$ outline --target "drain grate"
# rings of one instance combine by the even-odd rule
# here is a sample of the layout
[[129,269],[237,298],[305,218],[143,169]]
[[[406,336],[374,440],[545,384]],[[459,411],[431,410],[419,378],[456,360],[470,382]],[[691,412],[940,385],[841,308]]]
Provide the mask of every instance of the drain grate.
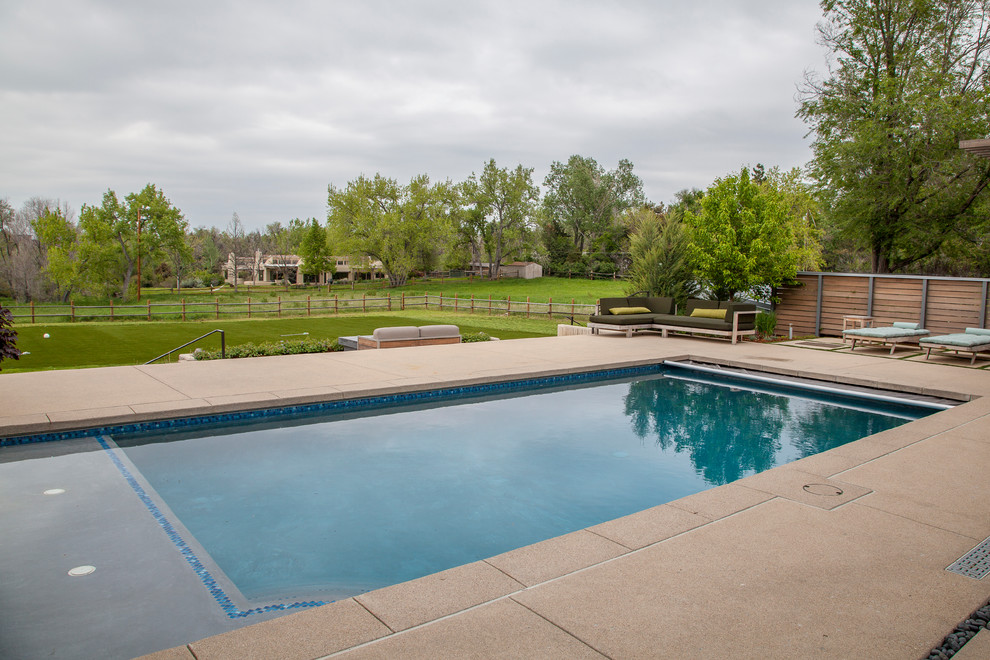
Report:
[[989,537],[948,567],[946,570],[960,574],[964,576],[979,580],[990,573],[990,537]]

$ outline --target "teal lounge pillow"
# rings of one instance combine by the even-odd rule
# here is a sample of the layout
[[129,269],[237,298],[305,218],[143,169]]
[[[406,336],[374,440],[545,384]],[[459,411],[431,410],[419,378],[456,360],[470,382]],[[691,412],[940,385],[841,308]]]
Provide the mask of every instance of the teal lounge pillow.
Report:
[[920,329],[920,324],[916,323],[906,322],[893,322],[891,327],[910,330],[916,330]]

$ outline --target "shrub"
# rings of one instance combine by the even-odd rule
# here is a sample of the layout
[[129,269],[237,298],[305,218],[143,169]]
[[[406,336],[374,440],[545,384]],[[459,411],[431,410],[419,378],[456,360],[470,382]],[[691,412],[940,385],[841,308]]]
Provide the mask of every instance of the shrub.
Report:
[[[249,343],[241,344],[227,348],[226,353],[226,358],[236,358],[302,354],[341,351],[345,349],[335,339],[309,339],[288,341],[268,342],[259,344]],[[196,360],[209,360],[222,358],[219,350],[201,350],[194,353]]]
[[462,343],[484,342],[492,340],[491,336],[484,332],[478,332],[474,333],[463,333],[461,339]]
[[0,307],[0,363],[5,359],[10,359],[19,360],[20,352],[16,347],[17,332],[13,330],[13,316],[10,310]]
[[764,337],[773,337],[777,323],[777,316],[775,312],[769,311],[764,311],[756,315],[755,320],[755,325],[759,336]]

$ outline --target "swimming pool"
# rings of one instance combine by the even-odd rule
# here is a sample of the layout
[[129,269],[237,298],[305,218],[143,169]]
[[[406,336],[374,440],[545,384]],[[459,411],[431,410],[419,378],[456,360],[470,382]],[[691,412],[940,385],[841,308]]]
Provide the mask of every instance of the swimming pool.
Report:
[[230,616],[324,602],[443,570],[645,509],[885,430],[932,412],[906,406],[842,398],[705,376],[697,377],[657,366],[539,380],[251,414],[234,424],[221,419],[181,423],[150,433],[111,432],[103,442],[135,489]]

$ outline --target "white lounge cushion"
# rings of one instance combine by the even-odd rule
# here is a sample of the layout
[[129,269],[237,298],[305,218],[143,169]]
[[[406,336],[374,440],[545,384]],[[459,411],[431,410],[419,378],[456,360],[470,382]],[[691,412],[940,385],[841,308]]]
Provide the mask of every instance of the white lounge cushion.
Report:
[[419,338],[419,328],[415,326],[396,326],[394,327],[384,327],[375,329],[373,335],[375,339],[380,341],[395,340],[407,340]]
[[428,325],[419,327],[419,338],[445,338],[458,337],[460,334],[459,327],[455,325]]

